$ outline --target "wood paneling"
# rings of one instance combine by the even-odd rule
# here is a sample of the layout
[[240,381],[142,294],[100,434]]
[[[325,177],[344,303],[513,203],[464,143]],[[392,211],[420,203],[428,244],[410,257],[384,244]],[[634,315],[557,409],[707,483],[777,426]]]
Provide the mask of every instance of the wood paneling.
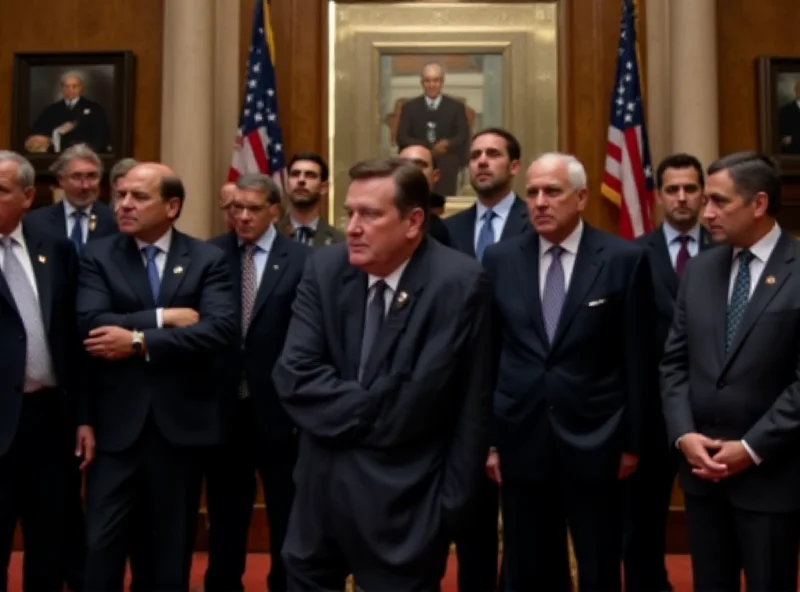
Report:
[[[756,61],[760,56],[800,57],[800,37],[797,33],[798,17],[798,5],[796,0],[771,0],[767,2],[752,2],[748,0],[727,0],[717,3],[719,111],[720,154],[758,148],[758,101],[757,94]],[[800,179],[791,179],[784,182],[783,209],[780,218],[782,225],[795,232],[800,231]]]
[[13,52],[44,51],[48,52],[69,51],[131,50],[136,54],[134,113],[134,157],[156,161],[159,157],[161,114],[161,94],[163,7],[164,0],[61,0],[7,0],[13,7],[13,18],[0,18],[0,88],[4,94],[0,98],[0,145],[8,147],[10,140],[12,69]]

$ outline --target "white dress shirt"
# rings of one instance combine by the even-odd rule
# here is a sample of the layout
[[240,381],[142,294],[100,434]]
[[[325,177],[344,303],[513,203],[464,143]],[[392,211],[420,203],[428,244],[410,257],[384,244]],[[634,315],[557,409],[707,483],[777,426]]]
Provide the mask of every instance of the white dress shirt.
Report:
[[[495,214],[491,222],[495,243],[500,240],[503,231],[516,197],[513,191],[507,195],[491,209]],[[482,218],[488,209],[480,200],[476,200],[476,216],[474,232],[474,249],[477,250],[479,234],[486,221]]]
[[442,99],[442,95],[438,95],[438,96],[432,99],[426,96],[425,97],[426,106],[430,109],[434,110],[438,109]]
[[[159,277],[163,281],[164,272],[172,238],[172,227],[154,243],[147,243],[135,238],[137,247],[139,249],[143,264],[146,269],[147,263],[147,258],[143,249],[151,245],[158,247],[159,251],[155,258],[155,262]],[[163,327],[163,308],[156,308],[157,325],[158,329]]]
[[369,274],[368,279],[368,292],[367,305],[368,307],[374,296],[374,286],[379,280],[383,280],[386,284],[387,288],[384,292],[385,306],[385,314],[388,314],[389,309],[396,293],[401,278],[410,260],[411,259],[407,259],[391,273],[387,276],[383,278]]
[[[559,244],[564,250],[560,258],[564,272],[565,282],[565,294],[568,292],[578,250],[582,236],[584,226],[581,219],[578,224],[571,234],[567,236],[565,240]],[[539,264],[539,276],[540,298],[543,298],[544,294],[546,279],[553,258],[549,250],[554,244],[540,235],[539,237],[540,247],[539,255],[540,259]]]
[[319,224],[320,220],[319,216],[310,222],[305,224],[297,221],[292,217],[290,215],[290,220],[292,227],[293,231],[297,231],[298,228],[303,227],[311,228],[315,232],[317,231]]
[[81,218],[81,226],[82,236],[84,244],[88,241],[90,220],[92,213],[92,204],[82,210],[73,206],[65,197],[62,201],[65,212],[66,228],[66,236],[70,238],[74,228],[75,222],[74,213],[81,210],[84,214]]
[[677,257],[681,247],[679,239],[682,235],[690,236],[692,240],[687,241],[687,247],[690,257],[694,257],[698,254],[701,234],[700,231],[700,225],[696,224],[692,229],[684,233],[679,232],[665,220],[662,227],[673,269],[677,264]]

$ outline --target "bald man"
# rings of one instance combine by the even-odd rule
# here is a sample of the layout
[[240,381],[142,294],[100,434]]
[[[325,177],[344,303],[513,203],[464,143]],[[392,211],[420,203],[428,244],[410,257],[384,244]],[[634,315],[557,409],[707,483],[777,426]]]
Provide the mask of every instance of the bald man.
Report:
[[232,230],[235,226],[235,221],[231,206],[235,197],[236,191],[236,183],[232,182],[226,182],[221,188],[219,198],[219,205],[226,230]]
[[212,369],[214,359],[231,345],[240,328],[234,294],[223,252],[215,246],[183,234],[173,227],[185,201],[182,182],[167,166],[147,162],[131,169],[120,182],[116,201],[120,234],[87,244],[82,256],[76,307],[83,344],[93,361],[93,380],[88,393],[97,443],[97,457],[87,482],[87,537],[86,592],[122,590],[133,509],[147,508],[152,557],[150,589],[169,591],[188,590],[194,528],[200,492],[202,452],[220,441],[219,408]]
[[396,135],[396,142],[400,152],[409,145],[419,144],[430,148],[438,162],[440,174],[434,186],[434,192],[446,196],[452,196],[458,194],[458,175],[460,170],[467,162],[467,151],[470,132],[464,103],[442,93],[445,77],[444,70],[439,63],[431,63],[424,66],[421,76],[422,95],[408,101],[401,109]]
[[415,144],[406,147],[400,151],[399,156],[410,161],[418,167],[422,171],[426,178],[431,192],[429,202],[430,210],[429,210],[427,227],[429,235],[446,246],[451,246],[451,242],[449,232],[440,216],[432,211],[434,198],[442,198],[433,192],[433,188],[439,178],[440,174],[437,162],[431,150],[425,146]]

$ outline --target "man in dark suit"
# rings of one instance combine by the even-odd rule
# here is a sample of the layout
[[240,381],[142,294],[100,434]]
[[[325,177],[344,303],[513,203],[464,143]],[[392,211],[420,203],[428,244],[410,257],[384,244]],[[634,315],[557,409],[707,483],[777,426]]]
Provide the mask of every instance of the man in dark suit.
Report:
[[470,503],[483,476],[494,368],[489,289],[480,266],[471,259],[424,236],[429,187],[423,174],[405,159],[389,158],[354,165],[345,204],[349,218],[347,244],[317,251],[310,257],[298,290],[286,345],[272,376],[285,409],[300,429],[300,450],[295,477],[297,492],[283,551],[291,590],[341,590],[348,572],[364,590],[439,590],[451,541],[456,530],[469,519]]
[[622,531],[621,481],[635,470],[642,439],[644,398],[655,395],[648,377],[652,339],[647,328],[652,319],[652,289],[647,254],[633,243],[588,226],[580,217],[588,198],[585,170],[579,161],[570,155],[545,154],[533,162],[527,172],[527,204],[534,231],[488,247],[484,260],[498,308],[503,347],[494,399],[494,445],[489,466],[502,481],[501,493],[504,519],[504,564],[507,589],[561,592],[570,589],[567,543],[567,526],[572,536],[581,590],[619,591]]
[[64,194],[64,198],[61,202],[33,210],[26,217],[26,223],[56,236],[70,238],[80,252],[86,242],[117,233],[117,225],[113,210],[98,200],[103,170],[101,159],[87,145],[77,145],[62,153],[51,168]]
[[108,121],[102,105],[83,96],[84,85],[82,75],[77,72],[66,72],[61,79],[62,99],[46,107],[38,116],[31,128],[31,134],[26,141],[26,149],[35,152],[48,151],[58,153],[78,144],[86,144],[98,153],[111,153],[112,149]]
[[329,171],[327,163],[316,153],[304,152],[293,155],[288,167],[287,189],[289,206],[287,214],[277,225],[279,232],[298,242],[313,247],[322,247],[344,241],[344,234],[320,217],[320,206],[322,198],[327,194],[329,185]]
[[451,246],[449,233],[440,216],[431,212],[432,203],[434,199],[433,189],[440,173],[437,162],[430,149],[422,145],[416,144],[408,146],[401,151],[398,156],[407,159],[420,168],[428,181],[431,192],[429,198],[428,234],[446,246]]
[[440,176],[434,187],[435,192],[447,196],[457,195],[458,191],[458,179],[459,173],[465,162],[467,144],[470,132],[464,103],[442,93],[445,77],[443,67],[437,63],[431,63],[422,68],[421,83],[424,91],[423,95],[410,100],[401,107],[396,134],[397,149],[401,151],[406,147],[413,144],[421,144],[430,148],[438,162]]
[[267,174],[250,174],[239,177],[231,206],[236,229],[211,241],[225,252],[238,297],[237,312],[242,319],[242,336],[219,362],[223,385],[222,389],[224,426],[223,443],[215,452],[206,478],[209,528],[209,563],[205,578],[205,592],[231,592],[244,589],[241,580],[245,570],[248,534],[255,493],[255,472],[259,474],[263,487],[269,526],[269,545],[272,561],[267,584],[270,591],[287,591],[286,573],[280,553],[284,540],[294,493],[292,477],[296,455],[296,428],[280,404],[270,375],[285,342],[297,286],[300,280],[309,248],[278,234],[273,224],[280,213],[281,194],[279,188]]
[[182,182],[164,165],[149,163],[136,166],[124,177],[116,203],[121,234],[87,244],[82,255],[76,309],[85,347],[94,360],[89,398],[97,441],[97,456],[87,481],[87,542],[86,591],[122,590],[130,518],[135,509],[145,508],[151,520],[152,590],[183,590],[187,589],[202,471],[201,452],[220,441],[219,401],[213,366],[216,357],[233,343],[238,325],[235,302],[224,253],[216,247],[176,231],[173,226],[185,199]]
[[[695,156],[687,154],[673,154],[663,160],[656,169],[656,199],[664,214],[664,222],[657,228],[635,241],[648,253],[656,305],[654,357],[651,367],[654,393],[658,388],[658,366],[672,319],[679,282],[690,259],[710,244],[710,236],[698,221],[703,203],[704,175],[702,166]],[[678,463],[678,453],[668,442],[659,397],[647,397],[645,413],[647,426],[637,470],[626,482],[624,554],[626,592],[651,592],[671,590],[665,563],[666,527],[670,501]]]
[[775,222],[780,206],[781,178],[773,162],[758,153],[736,153],[723,157],[708,167],[704,216],[714,242],[727,245],[707,251],[692,259],[679,289],[674,317],[661,364],[662,398],[669,442],[679,447],[683,457],[678,471],[684,491],[695,592],[738,592],[743,568],[748,590],[796,591],[800,540],[800,460],[796,448],[800,422],[800,313],[797,302],[800,291],[800,246]]
[[16,153],[0,150],[0,335],[0,450],[0,560],[3,566],[0,590],[7,591],[7,571],[17,522],[21,521],[25,545],[23,573],[25,591],[46,592],[62,589],[66,521],[64,498],[72,485],[72,451],[81,458],[81,469],[93,460],[94,438],[88,423],[85,402],[78,384],[80,371],[79,344],[75,323],[75,287],[77,275],[77,254],[70,243],[29,227],[21,222],[35,195],[35,173],[31,163]]
[[[487,246],[531,231],[526,205],[512,190],[513,181],[518,172],[521,150],[518,140],[504,129],[491,128],[477,133],[472,139],[469,157],[469,176],[477,197],[474,205],[444,220],[451,239],[451,246],[480,261]],[[475,511],[467,528],[456,541],[459,563],[458,580],[460,592],[490,592],[498,586],[498,530],[499,498],[498,485],[488,474],[483,481]]]
[[788,154],[800,154],[800,79],[795,84],[794,88],[795,96],[794,100],[782,106],[779,111],[779,129],[780,141],[783,153]]

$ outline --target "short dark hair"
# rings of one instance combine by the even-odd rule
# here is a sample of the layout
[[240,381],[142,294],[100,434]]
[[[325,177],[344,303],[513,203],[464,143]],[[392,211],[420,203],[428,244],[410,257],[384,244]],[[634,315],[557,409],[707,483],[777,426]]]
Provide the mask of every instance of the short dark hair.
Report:
[[764,154],[753,151],[745,151],[731,154],[721,157],[709,166],[707,171],[708,177],[721,171],[727,171],[737,192],[742,195],[745,203],[750,203],[758,193],[765,193],[768,197],[767,214],[774,217],[780,211],[781,197],[781,181],[779,169],[773,160]]
[[705,183],[705,178],[702,165],[696,157],[690,154],[684,153],[677,153],[668,156],[661,161],[658,166],[656,172],[655,181],[657,190],[661,190],[663,186],[663,177],[666,170],[670,168],[675,169],[681,169],[692,168],[697,171],[700,187],[703,188]]
[[430,191],[427,179],[418,166],[403,158],[392,156],[372,159],[359,162],[350,168],[349,173],[350,180],[363,180],[375,178],[393,178],[396,188],[394,202],[401,214],[405,216],[416,208],[422,209],[427,220],[429,213],[429,195]]
[[185,198],[185,188],[180,178],[172,175],[168,175],[161,178],[160,193],[163,200],[166,201],[172,198],[179,198],[179,209],[176,218],[177,219],[181,213]]
[[474,134],[471,139],[470,144],[478,138],[485,135],[497,135],[505,140],[507,152],[509,156],[510,160],[520,160],[521,156],[521,146],[518,140],[511,132],[499,127],[489,127],[491,128],[486,128]]
[[320,167],[320,178],[322,182],[327,181],[329,176],[329,169],[327,164],[323,158],[319,154],[312,152],[301,152],[294,155],[289,162],[287,171],[291,172],[293,165],[299,161],[308,161],[313,162]]
[[253,190],[264,194],[267,202],[272,205],[281,204],[281,194],[280,189],[276,182],[268,175],[263,173],[248,173],[239,177],[236,182],[237,189],[244,190]]
[[403,147],[400,151],[404,150],[411,147],[418,147],[424,149],[430,153],[431,159],[431,163],[434,170],[438,169],[438,159],[433,153],[430,147],[422,143],[413,142],[408,144],[403,146]]

